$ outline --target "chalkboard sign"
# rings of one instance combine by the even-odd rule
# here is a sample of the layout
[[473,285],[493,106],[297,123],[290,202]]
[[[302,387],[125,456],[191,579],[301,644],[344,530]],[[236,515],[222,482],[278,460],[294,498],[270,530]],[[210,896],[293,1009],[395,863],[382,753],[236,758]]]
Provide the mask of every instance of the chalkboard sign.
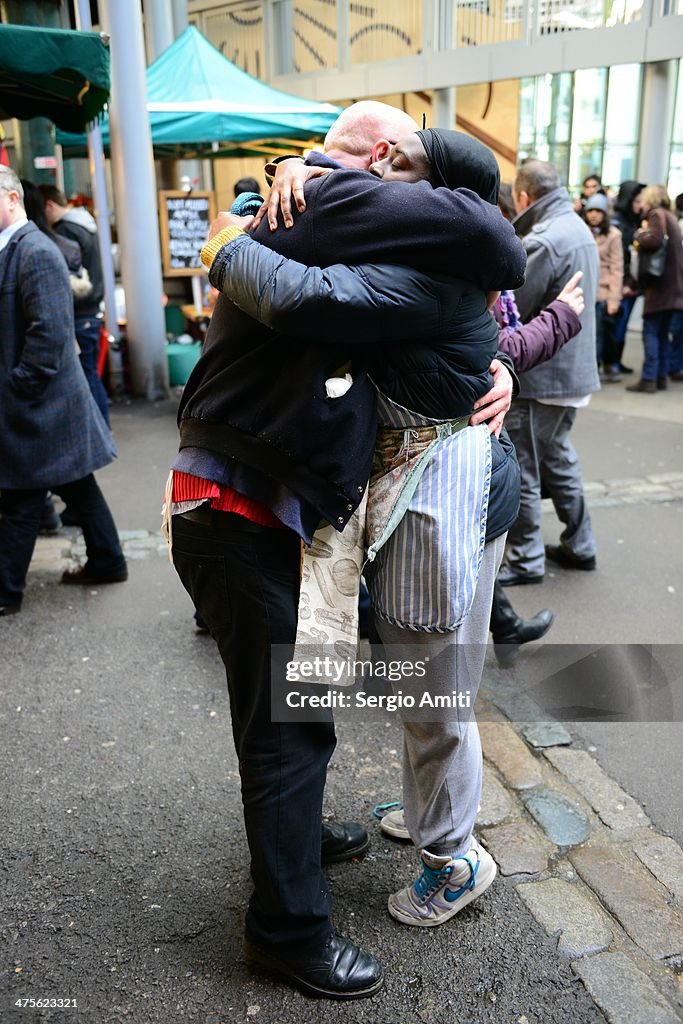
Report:
[[200,251],[206,242],[210,223],[216,217],[214,195],[210,192],[160,191],[159,196],[160,226],[164,276],[175,276],[201,274],[205,272],[200,260]]

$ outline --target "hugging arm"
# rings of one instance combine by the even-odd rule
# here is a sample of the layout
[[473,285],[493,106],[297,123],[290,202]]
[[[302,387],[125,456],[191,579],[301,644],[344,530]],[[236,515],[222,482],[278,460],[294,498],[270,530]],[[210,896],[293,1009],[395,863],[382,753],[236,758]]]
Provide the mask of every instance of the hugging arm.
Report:
[[[366,172],[307,165],[297,160],[289,160],[278,168],[279,187],[259,212],[254,227],[258,226],[267,204],[270,230],[275,230],[279,222],[297,230],[297,217],[292,218],[290,195],[294,195],[296,210],[301,214],[309,206],[309,216],[322,215],[332,232],[334,255],[332,259],[323,241],[317,241],[314,262],[324,266],[332,262],[355,263],[383,262],[405,264],[422,269],[430,269],[472,282],[486,292],[518,287],[523,283],[526,258],[523,247],[511,224],[504,219],[498,208],[468,189],[434,188],[426,181],[410,183],[381,180]],[[325,177],[306,186],[312,175]],[[282,192],[282,211],[277,207]]]
[[[222,245],[217,238],[218,251],[206,257],[211,283],[247,314],[272,328],[290,335],[316,334],[322,343],[339,341],[362,343],[385,341],[389,335],[394,340],[422,340],[441,336],[450,326],[429,277],[406,267],[386,265],[311,267],[283,257],[243,233]],[[511,400],[515,379],[512,360],[499,351],[497,364],[492,365],[495,387],[476,404],[482,407],[473,422],[488,422],[491,430],[498,431]]]
[[326,342],[369,343],[386,340],[388,331],[395,340],[435,337],[446,328],[436,292],[427,276],[409,268],[386,265],[310,267],[282,256],[243,234],[222,247],[211,265],[209,277],[212,284],[248,315],[275,330],[294,336],[314,333]]

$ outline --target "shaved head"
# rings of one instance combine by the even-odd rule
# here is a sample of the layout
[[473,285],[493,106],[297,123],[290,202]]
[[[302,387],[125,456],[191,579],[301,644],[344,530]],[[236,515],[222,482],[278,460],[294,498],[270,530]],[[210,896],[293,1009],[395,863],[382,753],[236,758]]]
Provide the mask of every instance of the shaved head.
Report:
[[353,158],[353,166],[367,168],[373,159],[372,152],[377,141],[384,140],[394,143],[406,135],[418,130],[418,125],[408,114],[389,105],[376,101],[360,101],[345,109],[329,130],[325,139],[325,152],[335,159],[335,153],[341,153],[347,158]]

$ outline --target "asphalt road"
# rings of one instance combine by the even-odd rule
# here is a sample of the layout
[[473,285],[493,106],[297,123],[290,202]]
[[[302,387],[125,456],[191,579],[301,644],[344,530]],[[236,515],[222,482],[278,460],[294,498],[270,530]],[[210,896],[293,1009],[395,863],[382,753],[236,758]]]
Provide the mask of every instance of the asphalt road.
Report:
[[55,581],[32,577],[23,614],[3,623],[2,786],[8,800],[0,842],[3,882],[1,998],[6,1019],[62,1020],[68,1011],[50,1011],[38,1016],[12,1006],[16,998],[49,997],[77,999],[77,1019],[100,1024],[119,1022],[318,1022],[322,1020],[388,1022],[517,1021],[592,1024],[603,1020],[565,959],[528,913],[509,882],[497,884],[451,926],[432,931],[406,929],[388,918],[386,897],[415,873],[415,851],[381,838],[370,808],[398,791],[400,744],[397,727],[342,722],[338,748],[329,776],[326,809],[342,819],[352,816],[364,821],[374,836],[371,851],[363,861],[330,869],[338,930],[361,941],[387,965],[387,990],[366,1004],[319,1004],[266,977],[248,972],[241,955],[242,919],[250,884],[225,686],[212,641],[192,632],[189,603],[163,558],[133,562],[130,583],[94,593],[59,589]]
[[[339,818],[355,817],[367,823],[374,841],[364,861],[330,869],[338,929],[364,943],[387,967],[387,989],[369,1002],[322,1005],[246,968],[241,955],[242,916],[250,884],[224,678],[211,641],[193,633],[190,604],[168,563],[158,556],[132,562],[130,583],[94,592],[60,588],[53,576],[32,574],[22,614],[0,626],[0,715],[4,740],[0,754],[0,782],[6,797],[0,852],[3,879],[0,930],[3,952],[0,1007],[6,1020],[81,1020],[89,1022],[302,1022],[336,1021],[539,1024],[590,1024],[604,1020],[566,960],[524,907],[509,880],[500,881],[450,925],[434,930],[405,929],[387,917],[386,897],[414,874],[415,851],[382,838],[370,812],[375,803],[397,795],[400,740],[397,728],[343,720],[329,779],[327,809]],[[683,501],[595,509],[594,521],[600,549],[597,573],[550,573],[543,586],[509,591],[522,613],[550,604],[558,615],[550,640],[560,643],[682,644]],[[683,386],[658,397],[601,394],[580,416],[575,437],[588,480],[682,471]],[[581,723],[575,733],[616,780],[644,804],[653,824],[683,841],[681,774],[682,724]],[[112,415],[122,457],[99,475],[121,529],[156,530],[164,478],[176,441],[172,403],[118,406]],[[14,1007],[16,998],[76,998],[77,1010],[32,1012]],[[556,521],[548,515],[543,524],[549,542],[557,537]]]

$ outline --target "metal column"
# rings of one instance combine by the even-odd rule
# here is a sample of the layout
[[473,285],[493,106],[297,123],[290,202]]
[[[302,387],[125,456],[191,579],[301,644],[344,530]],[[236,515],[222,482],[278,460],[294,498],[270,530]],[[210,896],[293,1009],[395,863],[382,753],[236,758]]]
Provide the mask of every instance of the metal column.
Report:
[[149,119],[144,100],[146,95],[144,42],[139,0],[103,0],[100,7],[103,22],[111,38],[112,97],[109,112],[112,166],[118,234],[120,240],[122,277],[126,298],[127,332],[132,381],[134,393],[155,400],[167,395],[168,376],[156,188]]
[[451,130],[455,128],[456,105],[455,87],[450,87],[446,88],[433,90],[433,104],[432,115],[433,123],[431,127]]
[[666,184],[669,176],[670,152],[675,100],[677,61],[672,60],[644,64],[643,102],[639,146],[638,171],[638,180],[650,184]]
[[172,7],[174,31],[174,38],[178,37],[188,26],[187,0],[172,0]]
[[[88,133],[89,168],[93,192],[95,215],[98,227],[98,241],[103,271],[105,294],[105,323],[110,335],[118,336],[115,295],[115,277],[111,246],[110,213],[108,201],[103,148],[101,132],[98,125],[94,125]],[[82,31],[92,31],[92,25],[89,0],[78,0],[75,13],[78,28]],[[115,393],[121,390],[123,385],[120,361],[118,366],[112,365],[113,373],[112,389]],[[115,362],[112,356],[111,363]]]
[[[173,11],[170,0],[145,0],[145,34],[147,46],[147,63],[152,63],[175,39]],[[111,0],[105,0],[112,8],[117,5]]]

